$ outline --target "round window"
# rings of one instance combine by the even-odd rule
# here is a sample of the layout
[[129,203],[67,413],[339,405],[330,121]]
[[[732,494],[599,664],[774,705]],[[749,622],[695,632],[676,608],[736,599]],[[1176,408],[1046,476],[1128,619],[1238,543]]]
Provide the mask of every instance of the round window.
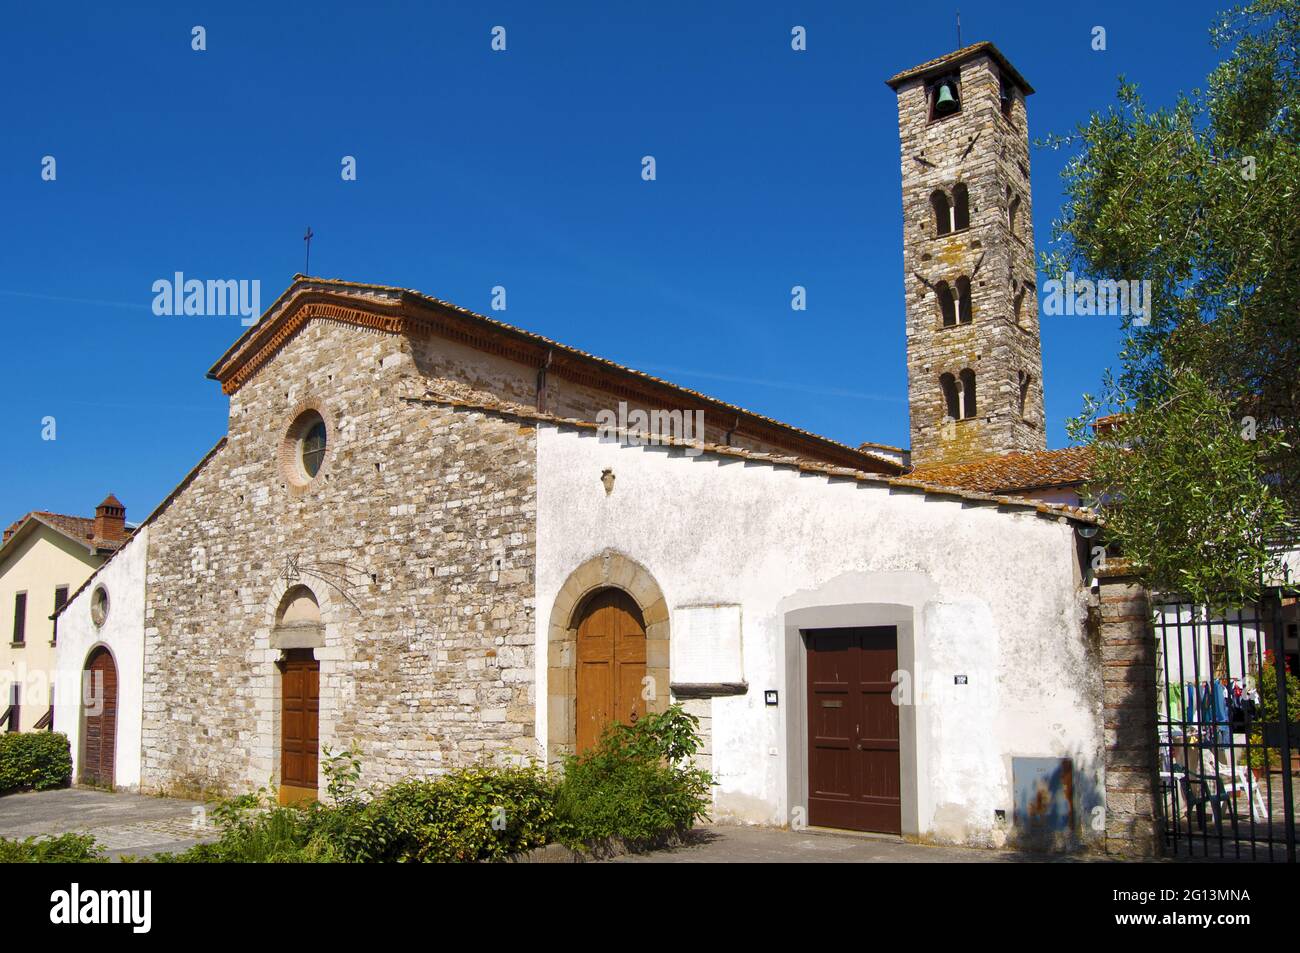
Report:
[[281,467],[289,483],[299,489],[305,488],[315,480],[324,464],[330,430],[320,412],[315,409],[306,409],[296,417],[286,433],[281,446],[280,455]]
[[311,414],[315,419],[309,422],[308,426],[300,441],[300,450],[303,469],[309,478],[314,478],[319,471],[325,455],[327,442],[327,431],[324,421],[316,414]]
[[102,626],[106,619],[109,608],[109,599],[107,591],[103,586],[99,586],[93,591],[91,599],[91,612],[92,620],[97,627]]

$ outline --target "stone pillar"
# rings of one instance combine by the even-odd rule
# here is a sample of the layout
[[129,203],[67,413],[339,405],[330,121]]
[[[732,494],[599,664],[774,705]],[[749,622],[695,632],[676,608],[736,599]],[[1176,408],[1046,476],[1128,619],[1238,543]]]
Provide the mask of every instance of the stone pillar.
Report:
[[1156,717],[1156,647],[1147,592],[1127,566],[1115,565],[1099,571],[1100,610],[1098,622],[1103,686],[1105,797],[1105,853],[1117,856],[1139,858],[1158,856],[1161,850],[1160,811]]

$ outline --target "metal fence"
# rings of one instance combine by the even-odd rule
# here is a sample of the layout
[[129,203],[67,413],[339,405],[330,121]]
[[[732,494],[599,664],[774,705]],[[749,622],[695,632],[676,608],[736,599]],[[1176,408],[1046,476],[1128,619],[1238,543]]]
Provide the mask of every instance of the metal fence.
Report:
[[1296,822],[1292,774],[1300,768],[1293,760],[1298,750],[1296,712],[1288,710],[1284,678],[1275,677],[1286,670],[1285,628],[1296,607],[1281,588],[1269,590],[1259,604],[1230,610],[1215,610],[1178,601],[1156,602],[1153,608],[1158,651],[1157,672],[1159,774],[1165,846],[1172,856],[1235,860],[1296,861]]

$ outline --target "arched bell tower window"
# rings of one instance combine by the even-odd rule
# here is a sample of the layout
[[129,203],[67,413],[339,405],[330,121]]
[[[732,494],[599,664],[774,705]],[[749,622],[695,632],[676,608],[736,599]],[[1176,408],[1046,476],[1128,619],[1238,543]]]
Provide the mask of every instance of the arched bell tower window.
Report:
[[960,85],[957,75],[949,75],[936,80],[929,89],[929,117],[931,121],[942,119],[961,112]]
[[940,376],[940,384],[943,397],[946,415],[954,420],[961,419],[961,402],[956,378],[950,373],[945,373]]
[[963,276],[957,280],[957,322],[961,324],[969,324],[973,319],[970,279]]
[[930,194],[930,202],[934,213],[936,230],[936,235],[942,236],[948,234],[952,231],[952,210],[947,197],[943,191],[937,190]]
[[969,198],[967,185],[958,183],[953,189],[952,220],[953,230],[960,230],[968,228],[970,224]]
[[1019,195],[1014,195],[1011,199],[1008,208],[1008,224],[1010,232],[1012,236],[1018,236],[1019,227],[1018,222],[1021,201]]
[[1019,395],[1019,412],[1022,419],[1025,418],[1030,390],[1033,378],[1032,375],[1022,370],[1018,373]]
[[975,381],[975,376],[973,370],[965,369],[960,372],[962,420],[976,416],[977,411]]
[[943,327],[950,327],[957,324],[956,302],[951,288],[946,282],[940,281],[935,287]]

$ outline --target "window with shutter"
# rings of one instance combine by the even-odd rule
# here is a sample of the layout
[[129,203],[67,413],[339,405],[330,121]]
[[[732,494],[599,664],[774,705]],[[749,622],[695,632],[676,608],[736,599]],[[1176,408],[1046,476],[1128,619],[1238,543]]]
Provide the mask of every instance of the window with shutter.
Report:
[[25,644],[25,625],[27,594],[25,592],[16,594],[15,598],[14,621],[12,643],[16,645]]

